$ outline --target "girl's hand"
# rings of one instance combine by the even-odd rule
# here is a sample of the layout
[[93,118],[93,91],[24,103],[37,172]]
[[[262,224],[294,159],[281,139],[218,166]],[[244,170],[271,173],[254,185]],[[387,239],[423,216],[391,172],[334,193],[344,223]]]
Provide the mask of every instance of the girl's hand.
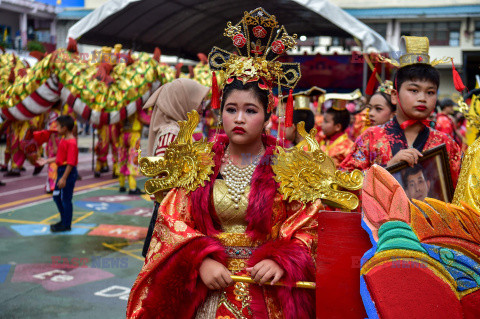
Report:
[[45,165],[46,163],[47,165],[47,159],[43,158],[38,158],[40,159],[37,159],[36,163],[41,166]]
[[281,279],[285,272],[276,262],[270,259],[265,259],[254,265],[256,266],[245,269],[251,273],[251,278],[261,285],[267,282],[267,281],[271,281],[271,285],[273,285]]
[[229,270],[222,264],[210,258],[205,258],[200,266],[199,271],[200,276],[204,284],[210,289],[215,290],[225,288],[234,283],[231,278],[231,274]]
[[418,159],[423,156],[421,152],[414,148],[411,148],[407,149],[403,149],[398,152],[387,164],[387,166],[391,166],[392,165],[400,162],[403,161],[407,162],[409,166],[413,167],[414,165],[418,163]]

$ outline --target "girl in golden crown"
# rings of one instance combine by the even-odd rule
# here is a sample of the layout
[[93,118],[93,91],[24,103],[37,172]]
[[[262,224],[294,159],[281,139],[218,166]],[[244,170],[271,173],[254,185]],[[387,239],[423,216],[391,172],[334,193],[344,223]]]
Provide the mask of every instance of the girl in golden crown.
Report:
[[[298,281],[314,282],[315,278],[316,214],[322,206],[319,199],[306,205],[297,201],[287,202],[279,191],[272,165],[277,140],[263,133],[272,111],[272,83],[282,82],[279,71],[281,64],[271,60],[291,46],[290,38],[279,32],[275,18],[260,8],[248,13],[237,26],[229,26],[226,30],[241,54],[234,55],[214,47],[209,57],[211,68],[220,72],[225,83],[220,108],[225,135],[217,135],[212,147],[213,155],[202,162],[184,164],[190,167],[211,162],[212,170],[202,185],[189,191],[184,187],[177,187],[170,191],[161,204],[145,263],[132,289],[127,310],[128,318],[315,318],[314,290],[291,287]],[[252,283],[233,281],[232,276],[251,279]],[[294,66],[293,72],[300,76],[298,66]],[[164,161],[168,161],[170,154],[167,148]]]

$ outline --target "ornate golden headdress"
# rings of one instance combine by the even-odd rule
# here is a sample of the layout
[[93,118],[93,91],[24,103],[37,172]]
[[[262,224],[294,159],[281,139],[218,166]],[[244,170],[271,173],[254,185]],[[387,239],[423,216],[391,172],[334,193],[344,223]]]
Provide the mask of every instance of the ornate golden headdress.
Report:
[[451,58],[445,57],[441,59],[430,61],[429,50],[429,41],[428,37],[402,36],[401,41],[400,49],[403,54],[400,57],[398,62],[394,59],[390,59],[379,55],[380,62],[387,62],[397,67],[403,67],[409,65],[421,63],[426,64],[433,66],[444,63],[447,63],[451,61]]
[[393,82],[389,80],[385,80],[377,89],[376,92],[382,92],[386,94],[391,95],[393,90],[394,90],[393,83]]
[[[220,87],[232,82],[236,78],[246,83],[252,81],[259,81],[259,87],[270,91],[275,83],[279,86],[291,89],[295,87],[301,76],[299,63],[282,63],[276,60],[288,50],[295,47],[297,34],[289,35],[283,26],[279,27],[276,17],[267,13],[262,7],[249,12],[245,12],[241,21],[234,25],[229,21],[223,35],[231,38],[236,49],[236,53],[226,51],[217,47],[213,48],[208,57],[210,68],[220,73]],[[269,100],[268,112],[273,111],[273,97]]]

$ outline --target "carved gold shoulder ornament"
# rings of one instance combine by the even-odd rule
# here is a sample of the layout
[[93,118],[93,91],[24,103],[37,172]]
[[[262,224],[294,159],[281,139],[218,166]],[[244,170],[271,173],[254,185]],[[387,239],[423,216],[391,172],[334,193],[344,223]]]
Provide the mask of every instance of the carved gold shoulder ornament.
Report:
[[141,153],[139,153],[139,169],[146,177],[156,177],[145,182],[145,190],[147,194],[154,194],[160,191],[167,190],[178,187],[183,188],[188,192],[193,191],[205,182],[213,172],[214,162],[212,149],[213,143],[206,142],[205,139],[193,142],[192,135],[199,122],[199,114],[194,110],[188,114],[188,121],[178,121],[180,128],[178,136],[169,146],[166,150],[164,157],[141,157]]
[[[299,133],[305,138],[304,142],[293,148],[289,149],[277,148],[272,167],[275,174],[275,179],[280,185],[279,191],[287,201],[297,200],[306,203],[320,199],[329,205],[349,210],[354,209],[358,206],[359,200],[354,194],[338,189],[357,190],[361,189],[363,182],[363,174],[358,170],[348,173],[336,170],[334,163],[320,148],[314,137],[316,133],[315,128],[307,135],[304,126],[304,122],[298,124]],[[161,191],[179,187],[189,192],[193,191],[200,186],[204,186],[204,182],[213,174],[214,162],[212,149],[213,143],[202,140],[193,142],[192,135],[199,121],[199,115],[195,110],[188,114],[188,120],[179,122],[180,130],[176,139],[166,150],[164,157],[142,157],[139,152],[139,164],[140,170],[146,177],[155,177],[145,182],[145,191],[149,194],[154,194]],[[306,142],[308,146],[308,152],[302,149]]]
[[[304,203],[311,202],[320,199],[326,204],[343,209],[352,210],[358,206],[359,200],[357,196],[349,191],[360,190],[363,184],[363,174],[360,170],[355,170],[349,173],[337,170],[332,159],[323,152],[315,138],[316,133],[316,129],[312,129],[308,135],[305,129],[304,122],[300,122],[297,126],[298,131],[305,139],[295,147],[288,149],[277,147],[276,152],[276,158],[272,167],[275,174],[275,179],[280,185],[279,191],[283,195],[285,200],[291,201],[296,200]],[[308,145],[308,151],[303,150],[305,144]]]

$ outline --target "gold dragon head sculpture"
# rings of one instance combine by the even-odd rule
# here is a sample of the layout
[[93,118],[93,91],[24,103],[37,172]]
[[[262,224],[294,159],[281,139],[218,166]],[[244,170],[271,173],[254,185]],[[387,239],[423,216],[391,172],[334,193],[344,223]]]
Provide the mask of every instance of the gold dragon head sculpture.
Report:
[[[305,139],[299,146],[288,149],[277,147],[276,154],[276,158],[272,167],[275,173],[275,179],[280,185],[279,191],[283,194],[288,201],[297,200],[305,203],[320,199],[328,205],[344,209],[353,210],[359,205],[359,200],[357,196],[349,191],[361,190],[363,183],[363,173],[357,169],[352,172],[344,172],[337,170],[333,161],[326,153],[321,150],[319,145],[315,138],[316,133],[316,129],[312,129],[309,134],[305,130],[305,126],[304,122],[300,122],[297,126],[300,135]],[[304,144],[308,144],[308,151],[303,150]],[[340,189],[345,188],[347,191]]]
[[188,192],[195,190],[198,186],[203,185],[213,171],[214,163],[212,149],[213,143],[206,142],[205,140],[193,141],[192,135],[199,121],[199,115],[196,111],[188,112],[188,120],[178,122],[180,127],[179,134],[175,140],[166,150],[164,157],[141,157],[141,153],[139,153],[139,169],[146,177],[156,177],[145,182],[145,190],[147,194],[154,194],[160,191],[168,190],[175,187],[179,187],[183,188]]

